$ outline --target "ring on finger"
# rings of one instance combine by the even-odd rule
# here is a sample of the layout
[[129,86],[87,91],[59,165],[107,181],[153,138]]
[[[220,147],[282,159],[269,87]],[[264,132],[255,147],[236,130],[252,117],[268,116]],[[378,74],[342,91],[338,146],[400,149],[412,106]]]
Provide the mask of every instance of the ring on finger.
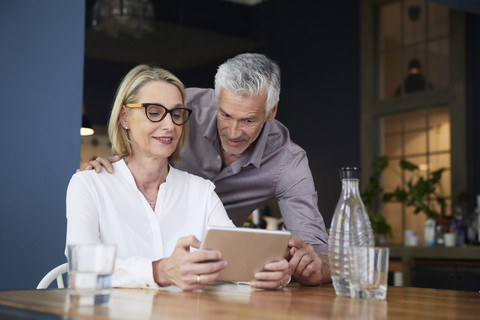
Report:
[[197,275],[197,284],[200,284],[201,282],[201,275]]

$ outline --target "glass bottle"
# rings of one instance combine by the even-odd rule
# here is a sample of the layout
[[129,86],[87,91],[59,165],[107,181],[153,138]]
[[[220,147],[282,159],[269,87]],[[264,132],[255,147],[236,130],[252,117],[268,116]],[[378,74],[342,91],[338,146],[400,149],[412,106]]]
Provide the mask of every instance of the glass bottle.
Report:
[[424,242],[425,246],[434,246],[435,244],[435,234],[436,222],[432,217],[431,219],[430,217],[426,219],[424,226]]
[[349,269],[347,248],[350,246],[374,246],[374,236],[369,217],[360,195],[359,186],[360,169],[356,167],[342,167],[340,170],[340,176],[342,183],[341,195],[337,204],[331,224],[329,236],[329,261],[333,285],[338,296],[350,296],[349,281]]

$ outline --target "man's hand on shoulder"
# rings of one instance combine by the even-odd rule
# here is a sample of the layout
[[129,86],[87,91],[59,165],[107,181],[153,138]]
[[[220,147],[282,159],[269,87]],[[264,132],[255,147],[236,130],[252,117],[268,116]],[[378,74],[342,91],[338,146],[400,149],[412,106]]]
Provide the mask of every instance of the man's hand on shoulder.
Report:
[[102,167],[104,167],[108,173],[113,173],[113,168],[112,163],[114,163],[120,160],[121,160],[121,156],[117,155],[116,155],[111,158],[111,163],[109,159],[98,157],[95,159],[84,165],[84,170],[93,170],[93,169],[98,173],[102,172]]
[[330,282],[330,276],[328,260],[328,256],[317,254],[312,246],[308,245],[298,237],[295,237],[290,240],[289,245],[291,247],[286,257],[289,262],[289,267],[291,271],[293,279],[305,285],[321,285],[319,284]]

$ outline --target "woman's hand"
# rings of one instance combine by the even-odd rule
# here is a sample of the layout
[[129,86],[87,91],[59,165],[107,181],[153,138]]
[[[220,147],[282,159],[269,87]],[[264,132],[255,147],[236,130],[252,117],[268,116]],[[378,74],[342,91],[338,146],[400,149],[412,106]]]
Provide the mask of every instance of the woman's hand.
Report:
[[290,282],[291,276],[288,262],[284,259],[274,262],[269,263],[265,265],[264,270],[257,272],[254,276],[254,281],[250,281],[250,286],[254,288],[261,289],[282,289]]
[[204,288],[207,284],[218,279],[223,269],[227,266],[227,262],[222,259],[221,252],[216,250],[198,250],[194,252],[190,252],[190,247],[200,248],[200,242],[195,236],[188,236],[178,240],[174,251],[170,257],[157,261],[153,262],[154,281],[161,286],[176,285],[184,291],[190,291]]

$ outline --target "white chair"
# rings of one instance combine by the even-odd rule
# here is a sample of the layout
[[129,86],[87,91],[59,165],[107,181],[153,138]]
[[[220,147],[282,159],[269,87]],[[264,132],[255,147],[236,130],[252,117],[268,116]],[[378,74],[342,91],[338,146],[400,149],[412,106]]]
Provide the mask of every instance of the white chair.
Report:
[[47,273],[42,279],[39,283],[36,289],[45,289],[49,287],[52,282],[56,280],[57,282],[57,287],[60,288],[64,288],[63,274],[68,273],[68,263],[64,263],[56,267]]

